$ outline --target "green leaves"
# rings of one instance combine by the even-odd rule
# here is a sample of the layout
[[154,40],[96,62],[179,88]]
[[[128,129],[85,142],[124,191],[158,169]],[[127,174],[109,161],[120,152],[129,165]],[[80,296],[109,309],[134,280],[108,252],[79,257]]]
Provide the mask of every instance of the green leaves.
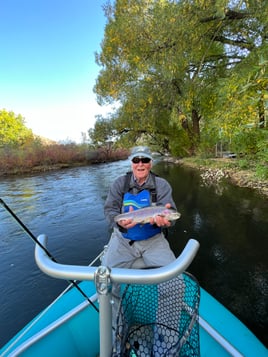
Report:
[[[268,3],[255,0],[246,3],[223,1],[204,0],[190,1],[117,0],[107,13],[107,23],[101,53],[96,55],[97,63],[102,67],[96,83],[95,90],[99,103],[119,101],[122,107],[114,113],[111,123],[118,135],[120,141],[130,137],[129,144],[133,145],[136,141],[143,140],[164,150],[182,151],[193,154],[203,139],[213,144],[220,130],[228,141],[232,134],[248,122],[259,120],[260,111],[265,112],[264,105],[260,110],[260,100],[267,92],[267,27]],[[184,146],[183,150],[178,150],[177,140]]]
[[0,111],[0,147],[7,145],[20,145],[24,144],[28,140],[33,140],[33,135],[32,131],[25,126],[24,122],[24,118],[20,115],[16,115],[12,112],[8,112],[4,109]]

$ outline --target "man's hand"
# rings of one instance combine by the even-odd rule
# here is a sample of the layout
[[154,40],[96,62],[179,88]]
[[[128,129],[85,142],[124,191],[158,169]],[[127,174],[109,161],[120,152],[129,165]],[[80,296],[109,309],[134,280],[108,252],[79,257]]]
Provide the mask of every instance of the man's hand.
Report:
[[[132,221],[134,220],[130,219],[125,219],[127,220],[122,220],[118,221],[118,224],[125,229],[128,229],[134,227],[136,224],[137,223]],[[134,210],[132,206],[130,206],[129,211],[130,212]]]
[[[169,227],[171,224],[172,223],[165,218],[166,217],[159,216],[155,216],[150,219],[150,223],[152,224],[156,224],[159,227]],[[170,205],[169,203],[164,206],[167,208],[171,208],[171,203]]]

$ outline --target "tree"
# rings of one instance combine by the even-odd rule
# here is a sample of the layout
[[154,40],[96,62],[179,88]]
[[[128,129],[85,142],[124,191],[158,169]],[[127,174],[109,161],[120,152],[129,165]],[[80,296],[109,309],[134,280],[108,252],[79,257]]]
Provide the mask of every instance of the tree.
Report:
[[116,133],[112,122],[110,118],[107,119],[100,115],[96,115],[96,121],[94,127],[94,129],[90,129],[88,132],[89,138],[92,144],[96,146],[102,146],[107,144],[107,142],[111,142],[113,140]]
[[0,146],[2,147],[8,145],[22,145],[29,141],[35,140],[31,129],[29,129],[25,126],[25,122],[24,118],[20,114],[16,115],[11,111],[9,112],[4,109],[0,111]]
[[[193,154],[200,141],[202,132],[209,133],[213,136],[222,127],[228,127],[229,132],[244,122],[244,115],[240,116],[239,112],[243,106],[245,113],[248,106],[248,99],[252,93],[244,93],[242,102],[235,93],[241,90],[252,70],[250,64],[267,44],[267,2],[256,0],[246,2],[211,0],[183,1],[117,0],[113,6],[106,6],[107,22],[101,53],[96,55],[96,61],[102,68],[98,77],[95,88],[100,103],[119,101],[121,106],[112,120],[119,133],[131,135],[136,141],[142,136],[169,151],[179,137],[184,144],[184,153]],[[186,133],[187,141],[182,133]]]

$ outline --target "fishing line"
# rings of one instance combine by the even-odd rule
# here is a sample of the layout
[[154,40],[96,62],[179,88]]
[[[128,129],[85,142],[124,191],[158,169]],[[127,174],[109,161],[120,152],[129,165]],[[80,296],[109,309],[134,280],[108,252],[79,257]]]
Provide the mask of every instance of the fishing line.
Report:
[[[1,198],[0,199],[0,203],[10,214],[17,222],[36,244],[38,244],[41,249],[49,256],[51,260],[57,263],[57,261],[56,260],[46,248],[46,247],[41,244],[33,234],[24,224],[17,216]],[[71,283],[83,296],[98,313],[99,311],[99,310],[96,306],[90,299],[83,291],[76,282],[77,281],[71,280],[67,280],[67,282]]]

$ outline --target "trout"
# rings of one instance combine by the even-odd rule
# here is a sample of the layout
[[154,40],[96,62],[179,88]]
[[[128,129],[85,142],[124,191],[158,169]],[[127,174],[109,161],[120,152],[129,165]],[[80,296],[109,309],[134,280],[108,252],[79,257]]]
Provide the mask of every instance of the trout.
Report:
[[170,208],[167,208],[163,206],[151,206],[139,209],[117,215],[114,219],[115,222],[119,222],[121,220],[133,219],[133,222],[140,223],[142,224],[149,223],[151,218],[153,218],[157,216],[165,217],[167,220],[171,221],[176,220],[180,218],[181,214],[174,209]]

